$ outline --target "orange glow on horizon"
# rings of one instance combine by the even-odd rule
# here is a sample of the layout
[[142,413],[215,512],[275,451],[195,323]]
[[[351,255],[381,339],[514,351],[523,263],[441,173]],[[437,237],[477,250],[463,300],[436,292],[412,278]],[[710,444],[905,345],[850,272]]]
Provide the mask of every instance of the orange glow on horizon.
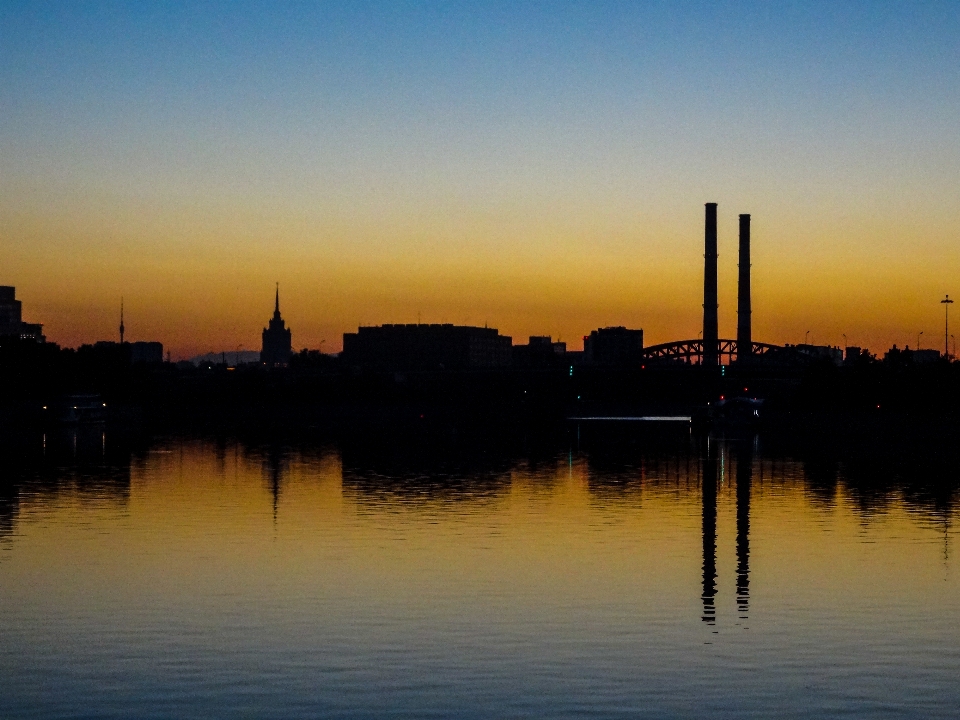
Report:
[[[327,231],[322,225],[310,235],[306,224],[267,232],[263,222],[241,234],[240,226],[188,225],[175,234],[170,217],[139,227],[118,226],[111,235],[95,238],[104,217],[86,219],[87,230],[47,218],[20,218],[5,233],[28,240],[16,246],[3,282],[17,285],[26,320],[44,323],[49,340],[70,346],[116,337],[120,295],[125,297],[128,338],[160,340],[175,359],[205,352],[260,349],[259,333],[272,311],[273,280],[281,281],[281,310],[294,335],[294,347],[339,351],[342,334],[362,325],[422,321],[491,326],[523,343],[529,335],[549,334],[580,350],[582,336],[602,326],[643,327],[647,344],[698,337],[702,315],[702,218],[696,205],[675,225],[667,217],[599,218],[593,230],[583,220],[565,225],[528,221],[499,228],[491,220],[472,231],[468,226],[426,226],[425,230],[382,228],[393,240],[377,245],[369,234]],[[960,264],[930,239],[945,236],[944,228],[920,227],[906,240],[892,227],[876,237],[877,253],[862,251],[867,242],[829,236],[826,221],[819,227],[778,226],[753,209],[753,337],[766,342],[802,342],[808,329],[811,343],[839,345],[846,341],[881,352],[894,343],[913,345],[920,329],[928,346],[941,346],[942,307],[938,304]],[[736,335],[736,215],[733,209],[720,205],[720,336]]]

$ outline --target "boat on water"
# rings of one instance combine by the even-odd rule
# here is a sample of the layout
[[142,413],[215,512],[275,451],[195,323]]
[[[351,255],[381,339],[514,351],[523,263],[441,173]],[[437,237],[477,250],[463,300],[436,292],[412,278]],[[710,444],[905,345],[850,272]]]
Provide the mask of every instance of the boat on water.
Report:
[[80,425],[101,423],[105,422],[107,405],[99,394],[76,394],[67,396],[62,400],[51,406],[45,406],[44,409],[50,418],[59,424],[66,425]]
[[764,400],[756,397],[736,396],[732,397],[723,397],[709,406],[708,412],[710,421],[726,424],[753,424],[759,422]]

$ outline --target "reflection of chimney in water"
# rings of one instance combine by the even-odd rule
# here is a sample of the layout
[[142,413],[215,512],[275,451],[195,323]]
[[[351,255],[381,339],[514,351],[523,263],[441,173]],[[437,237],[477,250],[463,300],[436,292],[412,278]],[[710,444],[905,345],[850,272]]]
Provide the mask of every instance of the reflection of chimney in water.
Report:
[[702,596],[703,609],[702,620],[713,625],[716,617],[715,601],[717,590],[716,580],[717,576],[716,562],[717,530],[717,459],[714,444],[708,436],[707,447],[704,459],[704,468],[702,480],[702,531],[703,553],[702,576]]
[[749,554],[750,510],[753,452],[753,441],[744,441],[739,448],[737,459],[736,482],[736,523],[737,533],[736,542],[737,568],[736,589],[738,610],[741,618],[746,618],[749,607]]

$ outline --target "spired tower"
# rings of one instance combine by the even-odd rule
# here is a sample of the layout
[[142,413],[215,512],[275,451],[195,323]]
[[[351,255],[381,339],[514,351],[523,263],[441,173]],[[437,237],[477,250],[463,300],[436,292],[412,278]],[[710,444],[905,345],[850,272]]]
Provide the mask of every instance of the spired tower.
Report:
[[284,366],[289,363],[292,353],[291,329],[286,328],[279,309],[279,291],[277,283],[275,307],[274,313],[266,328],[262,332],[262,348],[260,356],[261,363],[271,366]]

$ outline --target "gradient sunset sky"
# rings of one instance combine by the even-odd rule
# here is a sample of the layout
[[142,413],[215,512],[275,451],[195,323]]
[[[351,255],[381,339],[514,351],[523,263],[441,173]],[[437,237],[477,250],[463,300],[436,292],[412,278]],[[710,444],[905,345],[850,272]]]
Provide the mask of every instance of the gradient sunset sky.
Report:
[[283,315],[293,330],[293,346],[340,350],[341,334],[363,324],[418,321],[488,324],[524,343],[530,334],[552,334],[579,350],[582,335],[601,325],[643,327],[647,344],[698,336],[702,315],[703,203],[720,203],[720,335],[736,336],[737,213],[753,215],[754,338],[766,342],[844,343],[884,350],[893,343],[943,348],[943,294],[960,295],[960,3],[637,3],[287,3],[31,3],[9,1],[0,4],[0,284],[16,285],[28,321],[44,323],[48,339],[69,346],[116,337],[120,297],[124,297],[128,339],[161,340],[176,358],[213,350],[258,349],[279,280]]

